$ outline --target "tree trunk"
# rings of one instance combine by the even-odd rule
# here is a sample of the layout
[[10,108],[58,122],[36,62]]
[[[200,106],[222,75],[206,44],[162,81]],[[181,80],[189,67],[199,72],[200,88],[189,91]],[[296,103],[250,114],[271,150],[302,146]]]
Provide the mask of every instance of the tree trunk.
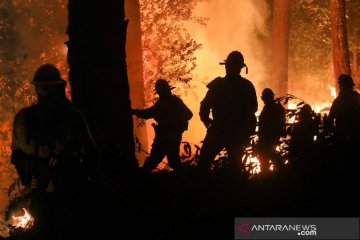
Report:
[[130,112],[129,87],[126,69],[126,59],[125,51],[127,23],[124,19],[124,0],[69,0],[68,8],[69,14],[68,33],[69,37],[68,46],[69,79],[72,87],[72,97],[74,105],[85,115],[99,147],[102,163],[102,170],[116,173],[121,172],[126,172],[137,167],[137,163],[134,153],[133,124]]
[[346,25],[345,10],[345,0],[330,0],[330,18],[331,26],[332,44],[333,58],[335,79],[336,83],[335,84],[338,88],[337,80],[338,76],[342,74],[347,74],[351,75],[350,63],[349,58],[349,50],[348,46]]
[[353,70],[353,75],[356,76],[358,71],[358,46],[356,42],[353,47],[353,67],[352,72]]
[[360,85],[360,74],[359,70],[358,55],[358,39],[356,35],[356,39],[354,43],[353,50],[353,64],[352,73],[353,77],[356,87],[359,87]]
[[272,33],[272,55],[271,62],[272,66],[271,71],[272,81],[273,85],[271,85],[277,95],[281,96],[286,94],[288,90],[288,57],[289,35],[289,24],[290,8],[291,0],[274,0],[273,12]]
[[[126,54],[127,52],[127,71],[129,79],[132,108],[145,108],[144,84],[143,71],[142,46],[141,36],[142,37],[140,18],[140,5],[138,0],[132,0],[130,1],[125,1],[125,13],[126,17],[129,21],[127,35]],[[134,132],[136,147],[136,157],[142,165],[147,155],[143,150],[148,150],[148,144],[146,122],[139,118],[135,117],[133,118],[134,124]]]
[[359,67],[358,56],[359,40],[360,32],[354,31],[354,35],[353,50],[353,54],[352,69],[352,73],[354,78],[356,78],[358,76],[359,72]]

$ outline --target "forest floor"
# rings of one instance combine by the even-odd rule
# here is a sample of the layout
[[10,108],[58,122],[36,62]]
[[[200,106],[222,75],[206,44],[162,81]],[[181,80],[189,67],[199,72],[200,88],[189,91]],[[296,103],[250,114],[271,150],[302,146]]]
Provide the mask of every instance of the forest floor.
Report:
[[[95,178],[91,189],[78,205],[74,229],[77,234],[69,233],[72,239],[234,239],[235,223],[235,217],[359,217],[359,174],[358,159],[352,153],[343,153],[337,155],[330,151],[322,151],[318,153],[314,152],[292,162],[286,168],[268,175],[254,175],[250,177],[246,174],[236,173],[223,170],[199,176],[193,168],[188,168],[181,173],[162,171],[152,174],[144,174],[140,171],[136,174],[122,174],[99,172]],[[26,233],[24,238],[10,238],[13,239],[28,239]]]
[[[359,216],[358,178],[357,169],[342,163],[337,156],[332,156],[330,152],[319,156],[314,153],[307,157],[307,161],[301,161],[288,167],[282,171],[266,176],[259,175],[249,178],[240,174],[230,174],[225,171],[221,173],[198,177],[191,169],[184,173],[180,173],[161,171],[155,174],[142,175],[124,180],[114,176],[101,176],[98,190],[105,191],[97,194],[96,202],[105,206],[99,215],[108,218],[99,229],[108,229],[109,236],[113,234],[112,230],[121,234],[129,234],[134,239],[234,239],[234,217],[342,217]],[[354,157],[344,154],[346,158]],[[117,220],[109,220],[113,216]]]

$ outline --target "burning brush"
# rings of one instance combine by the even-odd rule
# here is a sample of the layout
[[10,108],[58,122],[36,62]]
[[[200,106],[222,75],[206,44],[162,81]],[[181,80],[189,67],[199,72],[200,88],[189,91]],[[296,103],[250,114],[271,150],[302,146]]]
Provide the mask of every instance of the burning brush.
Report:
[[25,229],[23,230],[29,229],[33,226],[34,222],[34,218],[33,217],[29,212],[29,211],[24,208],[22,208],[22,211],[19,211],[13,214],[10,220],[9,220],[12,227],[16,229]]
[[24,233],[28,231],[33,227],[35,220],[29,210],[31,202],[31,190],[27,188],[23,189],[22,190],[19,182],[15,182],[9,189],[8,194],[10,199],[10,203],[5,213],[5,217],[6,223],[3,223],[3,225],[6,225],[9,230],[11,236],[20,234]]

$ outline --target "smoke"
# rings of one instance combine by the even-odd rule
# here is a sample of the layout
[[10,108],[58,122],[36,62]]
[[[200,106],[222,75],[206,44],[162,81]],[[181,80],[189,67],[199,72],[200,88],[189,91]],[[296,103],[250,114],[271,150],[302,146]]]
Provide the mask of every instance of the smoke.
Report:
[[269,7],[265,0],[213,0],[200,3],[194,11],[194,15],[208,18],[207,26],[201,26],[193,24],[188,24],[187,28],[194,39],[203,45],[202,49],[197,51],[196,55],[197,59],[197,67],[194,72],[194,76],[193,83],[194,87],[191,94],[183,97],[184,102],[190,107],[194,114],[189,126],[189,130],[184,134],[183,139],[195,144],[199,144],[204,138],[206,129],[201,122],[198,115],[200,104],[206,93],[207,89],[205,84],[210,82],[216,77],[225,75],[225,70],[223,65],[219,65],[219,62],[223,61],[232,50],[239,50],[244,56],[245,60],[250,72],[246,75],[243,69],[241,75],[252,81],[256,88],[258,97],[261,91],[266,85],[267,77],[266,60],[270,51],[267,47],[270,34],[267,25],[270,15]]

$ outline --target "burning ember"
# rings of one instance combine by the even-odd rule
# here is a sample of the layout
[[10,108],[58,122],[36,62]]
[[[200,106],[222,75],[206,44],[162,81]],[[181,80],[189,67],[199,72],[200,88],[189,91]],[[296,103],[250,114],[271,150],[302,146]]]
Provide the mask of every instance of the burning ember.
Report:
[[271,164],[269,169],[270,171],[274,171],[274,166],[275,165]]
[[24,208],[22,208],[24,214],[19,216],[12,216],[12,221],[11,225],[16,228],[29,229],[33,226],[34,222],[34,219],[32,215]]

